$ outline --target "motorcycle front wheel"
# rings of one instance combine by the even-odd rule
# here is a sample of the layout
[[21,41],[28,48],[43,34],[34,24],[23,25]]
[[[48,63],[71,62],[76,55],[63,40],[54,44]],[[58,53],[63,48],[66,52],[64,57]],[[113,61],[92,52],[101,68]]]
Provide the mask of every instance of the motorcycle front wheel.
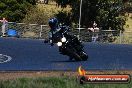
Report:
[[74,58],[76,62],[77,61],[81,61],[82,59],[78,53],[77,54],[75,49],[71,49],[67,48],[67,52],[69,57],[72,58]]

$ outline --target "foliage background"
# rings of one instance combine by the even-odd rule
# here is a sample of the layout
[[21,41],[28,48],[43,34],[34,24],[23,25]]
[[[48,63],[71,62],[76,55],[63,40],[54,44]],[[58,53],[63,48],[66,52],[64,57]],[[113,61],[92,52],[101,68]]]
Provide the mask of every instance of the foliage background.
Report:
[[4,17],[10,21],[14,21],[17,22],[21,21],[21,18],[22,20],[25,16],[25,15],[32,6],[33,5],[37,4],[36,3],[35,0],[1,0],[0,3],[0,18],[3,18]]
[[[9,21],[20,22],[33,23],[42,24],[46,24],[48,23],[48,19],[55,16],[59,19],[59,21],[68,25],[73,26],[73,24],[76,25],[78,25],[80,8],[80,0],[51,0],[47,1],[49,2],[46,6],[45,4],[41,5],[37,3],[36,4],[37,0],[1,0],[0,3],[0,18],[4,17],[8,19]],[[128,6],[126,3],[130,2],[129,3],[129,11],[131,11],[130,6],[131,8],[131,3],[130,5],[131,0],[82,0],[82,10],[81,27],[91,27],[93,23],[93,21],[96,21],[99,27],[103,30],[110,30],[108,29],[117,30],[124,30],[123,27],[125,25],[126,17],[125,18],[126,8],[124,8]],[[56,2],[53,2],[54,1]]]
[[[125,26],[125,16],[123,15],[126,13],[122,10],[124,10],[124,4],[122,0],[113,0],[115,1],[111,0],[82,0],[82,11],[81,26],[84,27],[91,27],[93,23],[93,21],[97,21],[95,22],[99,25],[98,26],[102,28],[102,30],[110,30],[108,29],[117,30],[124,30],[123,27],[124,24]],[[71,4],[72,10],[72,17],[74,22],[77,23],[78,23],[79,13],[79,6],[80,8],[79,0],[78,2]]]

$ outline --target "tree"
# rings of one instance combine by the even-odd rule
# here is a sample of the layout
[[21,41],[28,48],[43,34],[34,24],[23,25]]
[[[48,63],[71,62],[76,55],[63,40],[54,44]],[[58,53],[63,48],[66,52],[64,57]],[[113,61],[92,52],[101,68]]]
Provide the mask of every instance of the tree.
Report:
[[[58,8],[60,5],[63,9],[64,8],[69,4],[69,0],[55,0],[58,5]],[[71,1],[72,1],[73,0],[71,0]]]
[[59,23],[64,23],[66,25],[71,25],[71,16],[70,18],[71,14],[71,13],[64,11],[59,11],[58,14],[56,14],[57,19],[59,19]]
[[[103,30],[109,30],[107,29],[118,30],[123,30],[123,25],[125,24],[125,20],[123,16],[121,16],[121,13],[124,7],[124,5],[122,1],[123,0],[83,0],[82,3],[82,11],[81,22],[81,26],[90,27],[92,26],[94,20],[95,21],[97,22],[99,27],[102,27]],[[76,23],[77,25],[78,23],[80,8],[80,0],[72,0],[70,3],[70,4],[72,8],[72,21]]]
[[24,18],[25,15],[30,7],[32,7],[33,4],[34,6],[36,2],[34,1],[36,0],[1,0],[0,3],[0,18],[6,17],[4,18],[6,18],[10,21],[16,21],[17,22]]
[[27,0],[25,1],[33,5],[36,5],[36,0]]

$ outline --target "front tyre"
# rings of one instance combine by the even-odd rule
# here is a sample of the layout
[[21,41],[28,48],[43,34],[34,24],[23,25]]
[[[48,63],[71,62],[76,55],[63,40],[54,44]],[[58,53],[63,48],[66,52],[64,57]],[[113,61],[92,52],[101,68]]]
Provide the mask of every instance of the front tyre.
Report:
[[82,58],[79,56],[80,55],[75,52],[74,51],[72,55],[73,57],[76,61],[82,61]]
[[77,61],[81,61],[82,59],[78,53],[77,54],[75,49],[71,49],[67,48],[67,52],[69,57],[72,58],[74,58],[76,62]]

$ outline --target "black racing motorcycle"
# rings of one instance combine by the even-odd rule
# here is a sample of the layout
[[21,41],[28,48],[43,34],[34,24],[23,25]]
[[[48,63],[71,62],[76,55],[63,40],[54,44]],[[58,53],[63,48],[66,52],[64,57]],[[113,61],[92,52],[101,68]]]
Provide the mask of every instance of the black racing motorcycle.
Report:
[[53,44],[54,44],[56,43],[59,48],[60,55],[61,54],[69,56],[70,60],[74,59],[76,61],[86,61],[88,59],[88,55],[87,54],[84,50],[83,47],[84,47],[82,43],[76,36],[69,33],[69,29],[71,29],[67,26],[60,26],[58,31],[54,34],[52,35],[52,39],[51,39]]

